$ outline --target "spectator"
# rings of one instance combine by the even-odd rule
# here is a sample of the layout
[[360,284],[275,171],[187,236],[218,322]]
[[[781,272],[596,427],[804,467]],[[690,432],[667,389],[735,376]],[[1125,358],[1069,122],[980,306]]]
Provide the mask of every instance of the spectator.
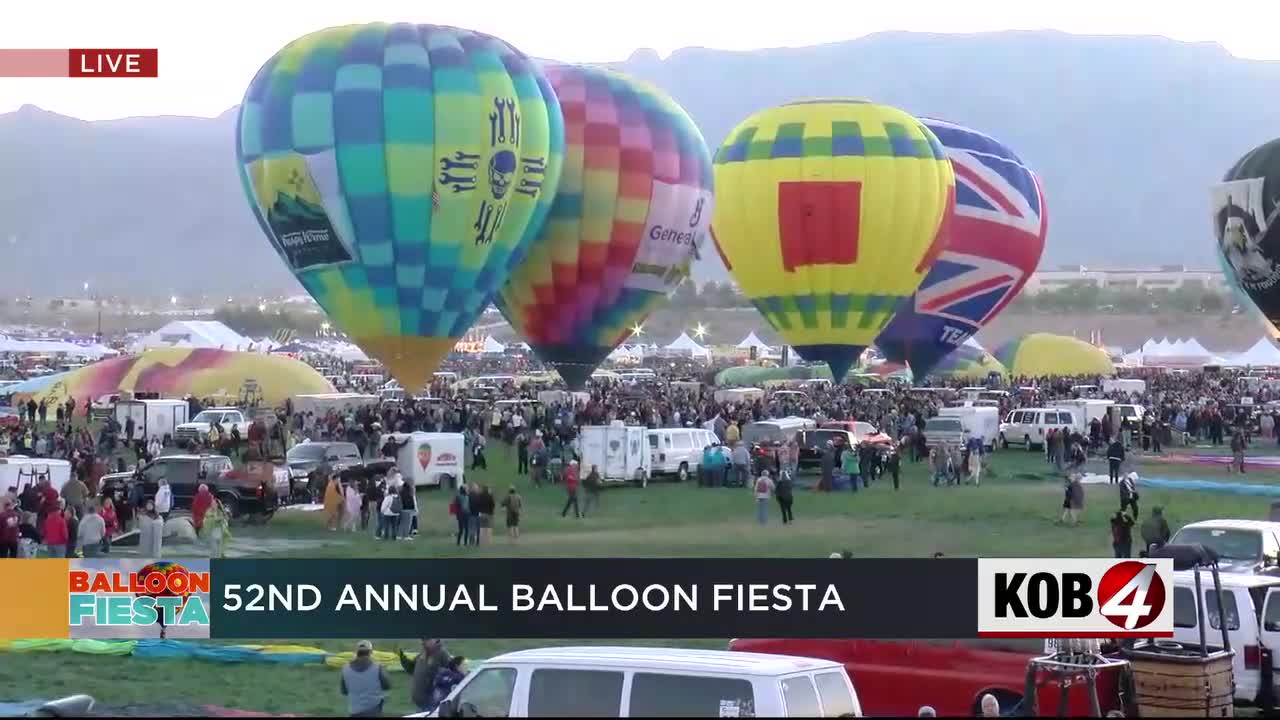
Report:
[[397,652],[402,668],[411,678],[411,701],[419,711],[426,712],[434,709],[433,697],[436,677],[440,669],[446,666],[452,659],[440,639],[422,639],[422,651],[411,661],[401,649]]
[[770,477],[769,472],[765,469],[755,481],[753,490],[756,504],[756,512],[757,522],[762,526],[767,525],[768,507],[768,503],[776,487]]
[[372,658],[373,647],[371,642],[364,640],[357,642],[354,659],[343,667],[340,676],[340,691],[347,699],[351,717],[380,717],[382,713],[387,694],[391,687],[389,678],[384,667],[374,662]]

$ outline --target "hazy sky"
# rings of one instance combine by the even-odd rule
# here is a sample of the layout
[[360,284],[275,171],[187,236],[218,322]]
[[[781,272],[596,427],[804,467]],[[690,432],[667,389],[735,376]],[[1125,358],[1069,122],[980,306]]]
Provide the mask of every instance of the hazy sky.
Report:
[[0,0],[0,48],[159,47],[160,78],[119,80],[77,79],[0,79],[0,113],[28,103],[86,120],[162,114],[213,116],[236,104],[259,66],[288,41],[327,26],[380,20],[457,25],[498,35],[531,55],[569,61],[622,61],[636,48],[652,47],[664,55],[687,45],[737,50],[814,44],[849,39],[884,30],[963,33],[1010,29],[1057,29],[1075,33],[1163,35],[1181,40],[1218,42],[1239,57],[1280,60],[1274,29],[1280,21],[1280,1],[1244,0],[1229,4],[1140,0],[921,0],[886,2],[875,0],[531,0],[321,0],[226,0],[198,3],[170,0],[103,2],[99,0]]

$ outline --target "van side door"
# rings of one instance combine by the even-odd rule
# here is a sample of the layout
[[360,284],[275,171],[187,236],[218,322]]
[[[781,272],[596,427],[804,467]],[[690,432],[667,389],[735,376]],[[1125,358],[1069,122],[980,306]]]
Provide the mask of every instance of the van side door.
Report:
[[1280,585],[1269,587],[1263,602],[1262,619],[1259,635],[1259,642],[1261,647],[1270,651],[1272,656],[1272,668],[1271,679],[1273,690],[1273,700],[1276,696],[1277,680],[1280,675]]

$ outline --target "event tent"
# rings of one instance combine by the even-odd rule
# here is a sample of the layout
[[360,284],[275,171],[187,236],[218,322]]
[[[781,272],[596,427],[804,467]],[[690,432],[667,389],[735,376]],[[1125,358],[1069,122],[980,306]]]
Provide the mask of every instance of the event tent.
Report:
[[1231,367],[1280,367],[1280,351],[1268,338],[1260,338],[1251,348],[1226,359],[1225,364]]
[[59,354],[79,358],[94,359],[119,354],[115,351],[99,344],[82,345],[60,340],[25,340],[3,337],[0,341],[0,353],[43,354]]
[[682,333],[679,337],[671,343],[664,347],[664,351],[669,354],[699,358],[705,360],[709,360],[712,354],[704,347],[689,337],[687,333]]
[[236,332],[220,322],[208,321],[179,320],[171,322],[154,332],[141,338],[129,348],[131,353],[154,349],[173,347],[180,347],[227,350],[247,350],[254,342]]
[[760,340],[754,331],[753,331],[735,346],[739,349],[748,349],[755,348],[759,352],[763,353],[771,350],[771,347]]

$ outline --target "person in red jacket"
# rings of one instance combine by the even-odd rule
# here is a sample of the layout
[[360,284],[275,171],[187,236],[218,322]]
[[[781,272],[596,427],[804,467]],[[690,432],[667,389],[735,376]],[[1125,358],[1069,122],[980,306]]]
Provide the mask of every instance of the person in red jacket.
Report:
[[14,507],[13,501],[7,496],[0,499],[0,559],[11,558],[17,558],[20,535],[20,518]]
[[109,552],[111,541],[115,534],[119,526],[118,517],[111,498],[104,498],[99,513],[103,521],[105,529],[102,548],[103,552]]
[[573,459],[563,473],[563,480],[568,498],[562,511],[562,517],[566,516],[571,506],[575,513],[575,517],[581,518],[578,497],[578,488],[579,484],[578,473],[578,461]]
[[206,484],[201,484],[198,489],[192,505],[192,525],[198,532],[202,529],[204,518],[207,512],[212,505],[213,497],[211,492]]
[[51,512],[46,517],[42,526],[42,540],[51,558],[64,558],[66,554],[66,549],[69,539],[69,531],[66,519],[62,512]]

